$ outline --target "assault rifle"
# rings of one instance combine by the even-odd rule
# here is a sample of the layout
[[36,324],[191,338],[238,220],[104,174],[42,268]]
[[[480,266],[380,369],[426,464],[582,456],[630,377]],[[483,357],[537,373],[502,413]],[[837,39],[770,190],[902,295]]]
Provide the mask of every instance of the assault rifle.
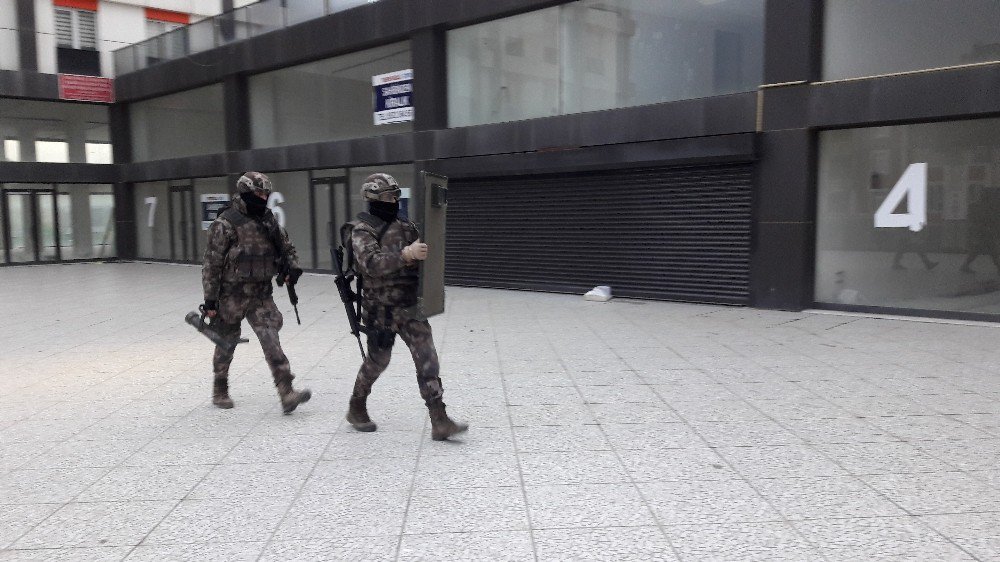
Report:
[[[297,305],[299,300],[293,283],[288,283],[286,288],[289,296],[289,299],[295,312],[297,323],[301,326]],[[291,270],[283,259],[276,278],[276,284],[280,287],[285,285],[285,277],[289,275]]]
[[344,247],[336,248],[331,244],[330,248],[331,256],[336,267],[335,283],[341,299],[344,304],[352,335],[356,336],[363,360],[367,359],[360,337],[361,333],[367,333],[367,328],[361,325],[360,318],[360,299],[358,294],[350,288],[351,283],[356,277],[353,273],[347,274],[344,267]]

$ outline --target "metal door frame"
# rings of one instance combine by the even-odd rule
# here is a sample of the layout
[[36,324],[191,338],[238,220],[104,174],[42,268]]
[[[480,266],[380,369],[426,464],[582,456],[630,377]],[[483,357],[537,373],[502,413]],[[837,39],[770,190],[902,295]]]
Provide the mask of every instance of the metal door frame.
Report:
[[[171,261],[191,263],[197,261],[197,232],[195,228],[195,211],[194,184],[192,180],[177,180],[177,184],[173,181],[168,182],[168,218],[170,246]],[[175,240],[175,226],[174,193],[181,194],[181,208],[179,212],[183,213],[183,195],[186,191],[189,195],[188,202],[190,228],[188,234],[188,248],[191,252],[191,259],[187,260],[178,256]]]
[[[312,244],[312,266],[317,270],[319,262],[317,226],[316,191],[318,185],[329,185],[330,191],[329,212],[328,216],[333,225],[336,225],[336,207],[335,186],[342,185],[344,198],[346,203],[344,211],[344,223],[350,220],[350,209],[349,170],[345,169],[343,176],[327,176],[315,177],[312,171],[309,172],[309,187],[310,233]],[[334,243],[335,232],[328,232],[330,239],[327,243]]]
[[[41,186],[45,185],[49,187],[21,187],[9,188],[0,183],[0,213],[2,213],[5,264],[34,264],[62,262],[60,234],[59,233],[60,227],[58,203],[58,187],[56,183],[50,184],[30,184]],[[11,225],[9,213],[8,195],[28,195],[30,208],[33,259],[29,261],[11,262]],[[46,192],[52,197],[55,253],[55,260],[41,260],[41,230],[39,217],[40,209],[38,202],[38,197]]]

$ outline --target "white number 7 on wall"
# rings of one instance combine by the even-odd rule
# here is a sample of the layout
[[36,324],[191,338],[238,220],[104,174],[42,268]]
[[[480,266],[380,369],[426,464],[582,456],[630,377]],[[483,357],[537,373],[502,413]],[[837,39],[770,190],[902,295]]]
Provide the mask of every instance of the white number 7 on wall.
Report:
[[[895,228],[906,227],[915,232],[922,230],[926,222],[927,163],[912,163],[907,168],[879,207],[874,216],[874,227],[879,228]],[[893,213],[905,196],[907,203],[907,213]]]

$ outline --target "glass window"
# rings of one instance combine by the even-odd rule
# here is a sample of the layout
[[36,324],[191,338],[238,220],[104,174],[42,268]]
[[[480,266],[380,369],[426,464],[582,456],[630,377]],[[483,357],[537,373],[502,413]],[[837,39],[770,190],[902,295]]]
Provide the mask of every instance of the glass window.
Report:
[[40,162],[69,163],[69,146],[66,141],[52,140],[39,140],[35,142],[36,161]]
[[0,138],[4,139],[3,146],[3,159],[9,161],[40,162],[61,162],[88,163],[88,143],[104,143],[110,153],[111,146],[107,107],[95,104],[46,102],[6,98],[0,100]]
[[162,259],[171,259],[171,242],[170,235],[168,185],[165,181],[157,182],[137,183],[134,190],[136,215],[137,245],[137,256],[141,258]]
[[817,257],[815,289],[815,301],[836,304],[1000,314],[1000,119],[989,119],[821,132],[818,177]]
[[253,76],[249,80],[252,141],[254,147],[273,147],[388,134],[412,130],[412,122],[374,126],[372,77],[384,73],[411,68],[410,47],[408,42],[404,42]]
[[825,5],[823,59],[823,76],[826,81],[1000,60],[1000,2],[992,0],[826,0]]
[[86,162],[93,164],[112,164],[112,146],[110,143],[100,142],[85,142],[86,158]]
[[697,3],[680,1],[642,2],[634,0],[585,0],[450,31],[448,40],[449,125],[454,127],[649,104],[754,90],[763,79],[763,0],[723,0]]
[[60,8],[55,8],[55,23],[57,43],[59,47],[93,50],[97,50],[96,29],[96,13],[88,10]]
[[59,184],[58,189],[59,239],[62,259],[84,259],[112,257],[116,255],[114,235],[114,202],[112,186],[105,184]]
[[130,117],[134,157],[137,162],[225,152],[225,138],[223,104],[223,93],[221,83],[136,103],[130,106]]
[[16,70],[20,69],[19,48],[17,10],[13,9],[14,3],[9,1],[7,2],[1,2],[5,7],[0,10],[0,70]]

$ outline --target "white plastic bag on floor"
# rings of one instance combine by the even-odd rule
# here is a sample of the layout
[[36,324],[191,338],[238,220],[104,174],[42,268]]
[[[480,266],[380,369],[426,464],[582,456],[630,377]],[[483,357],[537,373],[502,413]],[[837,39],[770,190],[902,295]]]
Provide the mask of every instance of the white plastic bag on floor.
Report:
[[611,289],[609,286],[597,286],[584,295],[585,300],[602,302],[606,302],[612,298]]

